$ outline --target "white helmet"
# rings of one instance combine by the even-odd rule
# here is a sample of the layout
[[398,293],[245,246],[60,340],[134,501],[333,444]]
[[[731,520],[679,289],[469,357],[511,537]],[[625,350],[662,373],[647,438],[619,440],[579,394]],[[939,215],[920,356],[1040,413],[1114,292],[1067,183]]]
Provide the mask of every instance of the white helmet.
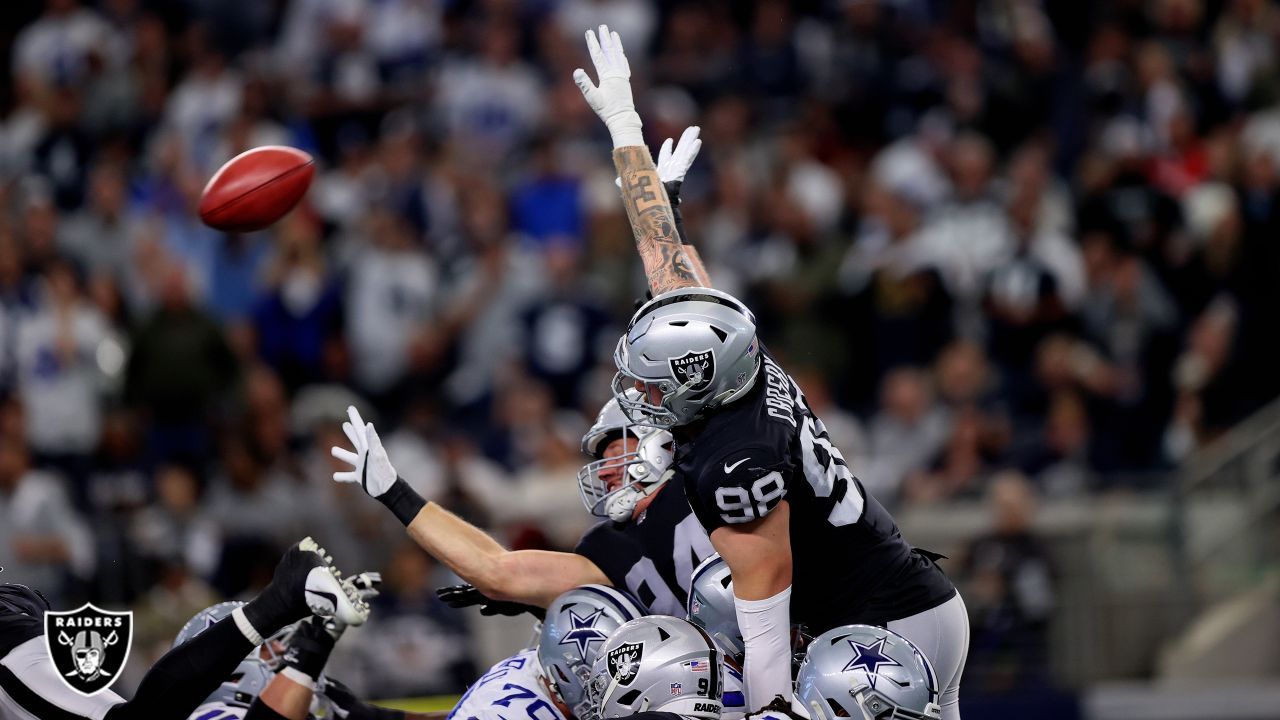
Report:
[[[616,398],[608,401],[601,410],[596,421],[583,438],[582,452],[597,458],[583,466],[577,475],[581,499],[591,515],[621,522],[630,518],[637,503],[643,498],[654,493],[670,478],[674,451],[671,433],[650,426],[634,424],[623,411]],[[614,439],[637,439],[636,448],[613,457],[604,457],[605,450]],[[609,483],[600,477],[601,471],[617,470],[623,473],[623,482],[610,490]],[[638,399],[640,392],[631,389],[630,394]]]

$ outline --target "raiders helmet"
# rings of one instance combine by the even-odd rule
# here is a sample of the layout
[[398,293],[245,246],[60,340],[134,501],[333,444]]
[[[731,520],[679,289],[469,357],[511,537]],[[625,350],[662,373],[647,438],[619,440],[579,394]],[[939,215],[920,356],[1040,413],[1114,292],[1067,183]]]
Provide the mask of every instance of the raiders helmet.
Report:
[[[613,354],[618,371],[613,382],[613,395],[630,418],[665,429],[691,422],[704,412],[737,398],[752,388],[761,360],[754,316],[742,303],[726,293],[701,287],[673,290],[653,298],[636,312]],[[626,394],[629,388],[643,389],[639,397]]]
[[745,653],[745,644],[737,620],[731,573],[728,566],[719,554],[713,554],[702,562],[695,570],[692,577],[687,607],[688,620],[705,630],[719,645],[733,661],[741,666]]
[[586,693],[586,685],[594,661],[612,632],[623,624],[644,614],[638,603],[627,594],[614,588],[601,585],[585,585],[569,590],[558,597],[548,606],[538,639],[537,656],[551,688],[580,720],[585,718],[590,706]]
[[[610,399],[601,410],[595,423],[583,438],[582,452],[597,458],[580,469],[577,477],[582,501],[592,515],[620,522],[630,519],[639,500],[653,493],[670,478],[669,469],[673,461],[673,439],[668,431],[633,423],[623,411],[616,399]],[[636,449],[610,458],[604,458],[604,451],[613,440],[636,438]],[[608,482],[600,477],[601,471],[616,470],[621,473],[621,482],[611,490]],[[639,399],[640,392],[632,390],[625,392],[634,399]]]
[[836,720],[840,718],[861,718],[865,720],[935,720],[941,717],[938,684],[931,665],[921,652],[905,637],[887,629],[864,625],[847,625],[831,629],[813,640],[798,673],[796,683],[796,700],[803,705],[813,720]]
[[636,619],[618,628],[596,657],[588,686],[592,709],[589,720],[605,720],[650,711],[670,712],[688,718],[719,720],[723,707],[723,656],[710,636],[700,628],[681,618],[655,615]]

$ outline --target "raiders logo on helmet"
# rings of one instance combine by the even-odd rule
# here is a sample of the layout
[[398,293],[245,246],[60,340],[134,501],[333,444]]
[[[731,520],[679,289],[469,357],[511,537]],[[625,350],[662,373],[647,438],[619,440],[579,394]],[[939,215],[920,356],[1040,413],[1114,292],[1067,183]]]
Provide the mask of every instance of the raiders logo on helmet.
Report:
[[715,375],[715,358],[711,348],[700,351],[692,351],[678,358],[669,358],[669,365],[676,381],[682,385],[688,385],[691,392],[697,392],[705,389],[710,386]]
[[72,611],[46,611],[45,616],[45,640],[48,652],[60,677],[69,688],[82,695],[89,696],[105,690],[114,683],[126,661],[131,648],[133,621],[133,612],[115,612],[103,610],[90,603]]
[[626,643],[610,651],[607,657],[607,664],[609,673],[620,685],[629,686],[637,676],[643,654],[643,643]]

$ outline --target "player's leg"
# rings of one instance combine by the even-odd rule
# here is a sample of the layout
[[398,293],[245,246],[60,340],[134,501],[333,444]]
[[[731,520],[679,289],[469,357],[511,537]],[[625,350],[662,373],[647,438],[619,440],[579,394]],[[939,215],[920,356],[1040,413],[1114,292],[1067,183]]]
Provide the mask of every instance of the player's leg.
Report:
[[961,678],[967,657],[969,642],[969,621],[963,600],[958,592],[953,598],[934,608],[915,615],[888,623],[888,629],[898,633],[909,639],[930,661],[938,677],[942,720],[960,720],[958,697]]
[[358,624],[355,616],[362,612],[348,595],[329,564],[330,560],[313,540],[308,538],[288,550],[277,566],[271,583],[249,603],[190,640],[173,648],[155,663],[144,677],[133,699],[110,709],[109,720],[145,719],[164,717],[186,717],[225,680],[251,651],[279,629],[312,613],[335,614],[351,624]]

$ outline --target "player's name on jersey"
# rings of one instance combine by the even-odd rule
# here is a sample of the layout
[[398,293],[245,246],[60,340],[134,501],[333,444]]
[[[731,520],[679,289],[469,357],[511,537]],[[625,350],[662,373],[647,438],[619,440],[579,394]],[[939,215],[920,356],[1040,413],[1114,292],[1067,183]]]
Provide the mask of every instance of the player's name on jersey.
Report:
[[123,617],[84,617],[62,616],[52,616],[53,627],[57,629],[72,628],[89,628],[93,627],[112,628],[121,628],[123,624]]
[[787,375],[775,364],[766,358],[764,365],[766,382],[765,391],[765,403],[767,407],[767,412],[770,416],[787,421],[795,428],[796,422],[793,416],[795,402],[791,395],[791,384]]

